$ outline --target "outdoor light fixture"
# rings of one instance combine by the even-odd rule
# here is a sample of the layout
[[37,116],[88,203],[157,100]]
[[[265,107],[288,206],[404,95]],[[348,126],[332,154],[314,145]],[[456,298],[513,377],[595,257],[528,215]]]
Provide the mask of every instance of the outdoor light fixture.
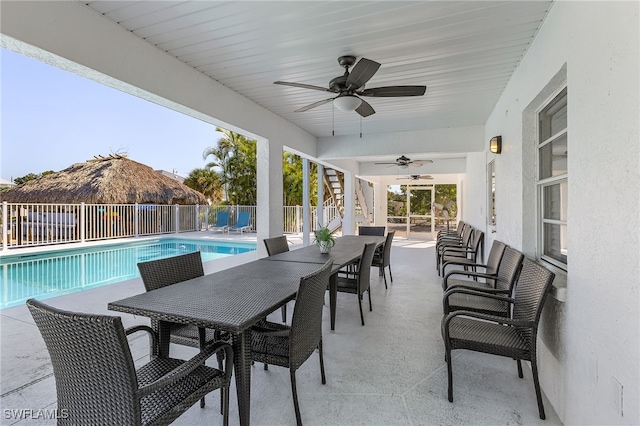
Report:
[[338,97],[333,100],[334,106],[338,109],[346,112],[350,111],[354,111],[362,104],[362,100],[356,96],[352,95],[343,95]]
[[490,139],[490,152],[495,154],[499,154],[501,153],[502,145],[502,140],[501,136],[496,136]]

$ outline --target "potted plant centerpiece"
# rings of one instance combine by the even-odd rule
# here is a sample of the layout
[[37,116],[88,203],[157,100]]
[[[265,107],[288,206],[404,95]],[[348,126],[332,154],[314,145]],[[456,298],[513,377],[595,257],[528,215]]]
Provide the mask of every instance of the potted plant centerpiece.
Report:
[[335,243],[335,238],[327,227],[321,227],[315,231],[315,243],[319,246],[321,253],[329,253],[331,249]]

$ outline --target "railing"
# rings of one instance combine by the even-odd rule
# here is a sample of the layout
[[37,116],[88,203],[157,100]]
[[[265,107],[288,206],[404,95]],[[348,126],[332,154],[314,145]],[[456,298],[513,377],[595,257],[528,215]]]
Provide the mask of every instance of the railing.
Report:
[[[251,229],[256,231],[257,206],[238,205],[210,206],[188,205],[104,204],[58,204],[12,203],[3,202],[0,207],[0,232],[2,249],[70,243],[205,230],[214,223],[217,211],[229,211],[229,225],[235,225],[240,212],[249,212]],[[302,233],[303,210],[302,206],[284,206],[284,233]],[[335,205],[324,202],[323,208],[323,226],[329,223],[340,214]],[[316,206],[310,206],[310,219],[312,231],[318,227],[317,210]]]

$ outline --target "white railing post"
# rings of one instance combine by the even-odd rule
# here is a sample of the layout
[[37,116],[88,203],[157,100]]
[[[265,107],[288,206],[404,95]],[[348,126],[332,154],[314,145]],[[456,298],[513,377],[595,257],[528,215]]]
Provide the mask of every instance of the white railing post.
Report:
[[7,214],[8,208],[7,210],[8,204],[6,201],[2,203],[2,250],[6,250],[7,248],[7,240],[8,242],[7,233],[7,229],[11,229],[9,225],[9,227],[7,227],[8,223],[8,218],[10,221],[10,215]]
[[300,206],[296,205],[295,208],[295,231],[296,233],[300,233],[300,218],[301,214],[300,210]]
[[134,233],[135,237],[139,237],[139,204],[135,202],[134,209]]
[[176,204],[175,207],[175,232],[176,234],[179,233],[179,223],[180,209],[178,204]]
[[80,212],[80,218],[79,222],[80,230],[80,239],[82,243],[86,242],[86,220],[85,203],[83,202],[81,203]]

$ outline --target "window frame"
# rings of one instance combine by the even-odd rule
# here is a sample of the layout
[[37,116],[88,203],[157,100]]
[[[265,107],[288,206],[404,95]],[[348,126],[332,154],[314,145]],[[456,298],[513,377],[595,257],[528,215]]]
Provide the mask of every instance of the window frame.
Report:
[[565,272],[568,272],[568,246],[565,254],[567,261],[563,262],[545,253],[545,225],[558,225],[568,228],[568,217],[564,220],[558,219],[551,219],[545,218],[545,207],[544,194],[545,188],[566,183],[568,189],[569,176],[568,163],[566,172],[558,175],[540,178],[541,170],[541,149],[546,146],[564,137],[567,137],[567,161],[568,159],[568,116],[566,127],[554,133],[544,140],[540,141],[541,130],[540,119],[540,114],[560,96],[564,94],[567,98],[566,103],[566,107],[568,110],[568,85],[565,83],[551,94],[541,105],[536,111],[536,130],[535,177],[536,209],[536,229],[537,243],[536,252],[538,260],[543,261]]

